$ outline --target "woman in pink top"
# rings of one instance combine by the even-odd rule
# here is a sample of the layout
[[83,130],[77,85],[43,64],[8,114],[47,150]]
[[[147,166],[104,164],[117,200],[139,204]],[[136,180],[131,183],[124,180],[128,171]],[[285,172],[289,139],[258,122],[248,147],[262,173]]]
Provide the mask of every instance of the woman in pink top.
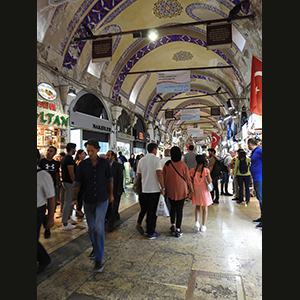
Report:
[[[185,198],[187,197],[187,183],[189,187],[189,192],[193,192],[192,184],[187,165],[181,160],[181,152],[179,147],[175,146],[171,148],[171,160],[166,162],[163,168],[163,172],[164,182],[166,191],[166,196],[169,198],[171,206],[170,212],[171,224],[171,228],[168,230],[172,233],[175,233],[175,237],[180,237],[182,234],[181,227],[182,219],[182,215]],[[175,217],[176,219],[176,230],[175,227]]]
[[206,160],[202,155],[198,155],[195,157],[197,164],[196,168],[192,168],[189,173],[192,179],[193,184],[194,192],[192,196],[192,204],[196,204],[195,211],[195,223],[194,230],[199,231],[200,226],[199,222],[201,205],[202,207],[202,223],[200,231],[206,231],[206,226],[205,226],[207,218],[208,213],[208,209],[207,207],[213,203],[210,192],[209,193],[206,181],[210,184],[212,181],[209,170],[206,166]]

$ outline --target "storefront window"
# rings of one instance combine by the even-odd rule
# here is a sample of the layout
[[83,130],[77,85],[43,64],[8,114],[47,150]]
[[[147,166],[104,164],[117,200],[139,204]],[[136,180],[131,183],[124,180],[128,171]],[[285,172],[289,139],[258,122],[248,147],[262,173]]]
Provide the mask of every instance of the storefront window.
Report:
[[47,148],[52,145],[53,146],[57,148],[57,153],[65,151],[66,147],[66,138],[67,134],[66,130],[62,130],[51,126],[47,126],[37,125],[37,147],[39,150],[41,154],[45,155]]
[[117,154],[119,157],[118,153],[121,151],[126,158],[129,159],[130,157],[130,143],[121,142],[117,141]]

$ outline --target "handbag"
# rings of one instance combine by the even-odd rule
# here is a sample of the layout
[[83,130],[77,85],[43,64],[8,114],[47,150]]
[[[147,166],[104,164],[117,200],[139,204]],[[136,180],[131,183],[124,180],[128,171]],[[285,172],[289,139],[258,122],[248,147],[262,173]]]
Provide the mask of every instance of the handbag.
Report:
[[156,211],[156,216],[167,216],[168,218],[169,214],[169,211],[165,202],[164,196],[161,193],[159,199],[159,200]]
[[134,192],[138,195],[142,193],[142,188],[141,177],[137,176],[134,183],[132,188]]
[[213,189],[214,188],[212,183],[208,183],[207,178],[206,180],[206,176],[205,179],[208,189],[208,190],[210,193]]

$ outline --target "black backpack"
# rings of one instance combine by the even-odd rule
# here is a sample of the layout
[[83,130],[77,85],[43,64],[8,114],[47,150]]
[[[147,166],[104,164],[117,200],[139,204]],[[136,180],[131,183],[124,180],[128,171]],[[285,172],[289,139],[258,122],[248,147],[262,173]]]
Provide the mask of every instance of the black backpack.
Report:
[[241,159],[239,163],[239,170],[241,174],[246,174],[248,171],[248,165],[246,161],[246,158],[242,159]]
[[215,156],[215,163],[212,170],[211,174],[213,177],[217,177],[221,175],[222,165],[220,160],[218,160]]

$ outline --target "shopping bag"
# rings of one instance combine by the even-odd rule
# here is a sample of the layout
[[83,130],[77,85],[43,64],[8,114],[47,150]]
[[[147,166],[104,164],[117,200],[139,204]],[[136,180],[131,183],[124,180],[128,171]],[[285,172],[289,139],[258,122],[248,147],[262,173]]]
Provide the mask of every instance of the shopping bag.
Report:
[[206,180],[206,176],[205,179],[208,189],[208,190],[210,193],[213,189],[214,188],[212,183],[208,183],[207,178]]
[[165,202],[164,196],[161,193],[160,195],[158,205],[157,204],[156,216],[169,216],[169,211]]

